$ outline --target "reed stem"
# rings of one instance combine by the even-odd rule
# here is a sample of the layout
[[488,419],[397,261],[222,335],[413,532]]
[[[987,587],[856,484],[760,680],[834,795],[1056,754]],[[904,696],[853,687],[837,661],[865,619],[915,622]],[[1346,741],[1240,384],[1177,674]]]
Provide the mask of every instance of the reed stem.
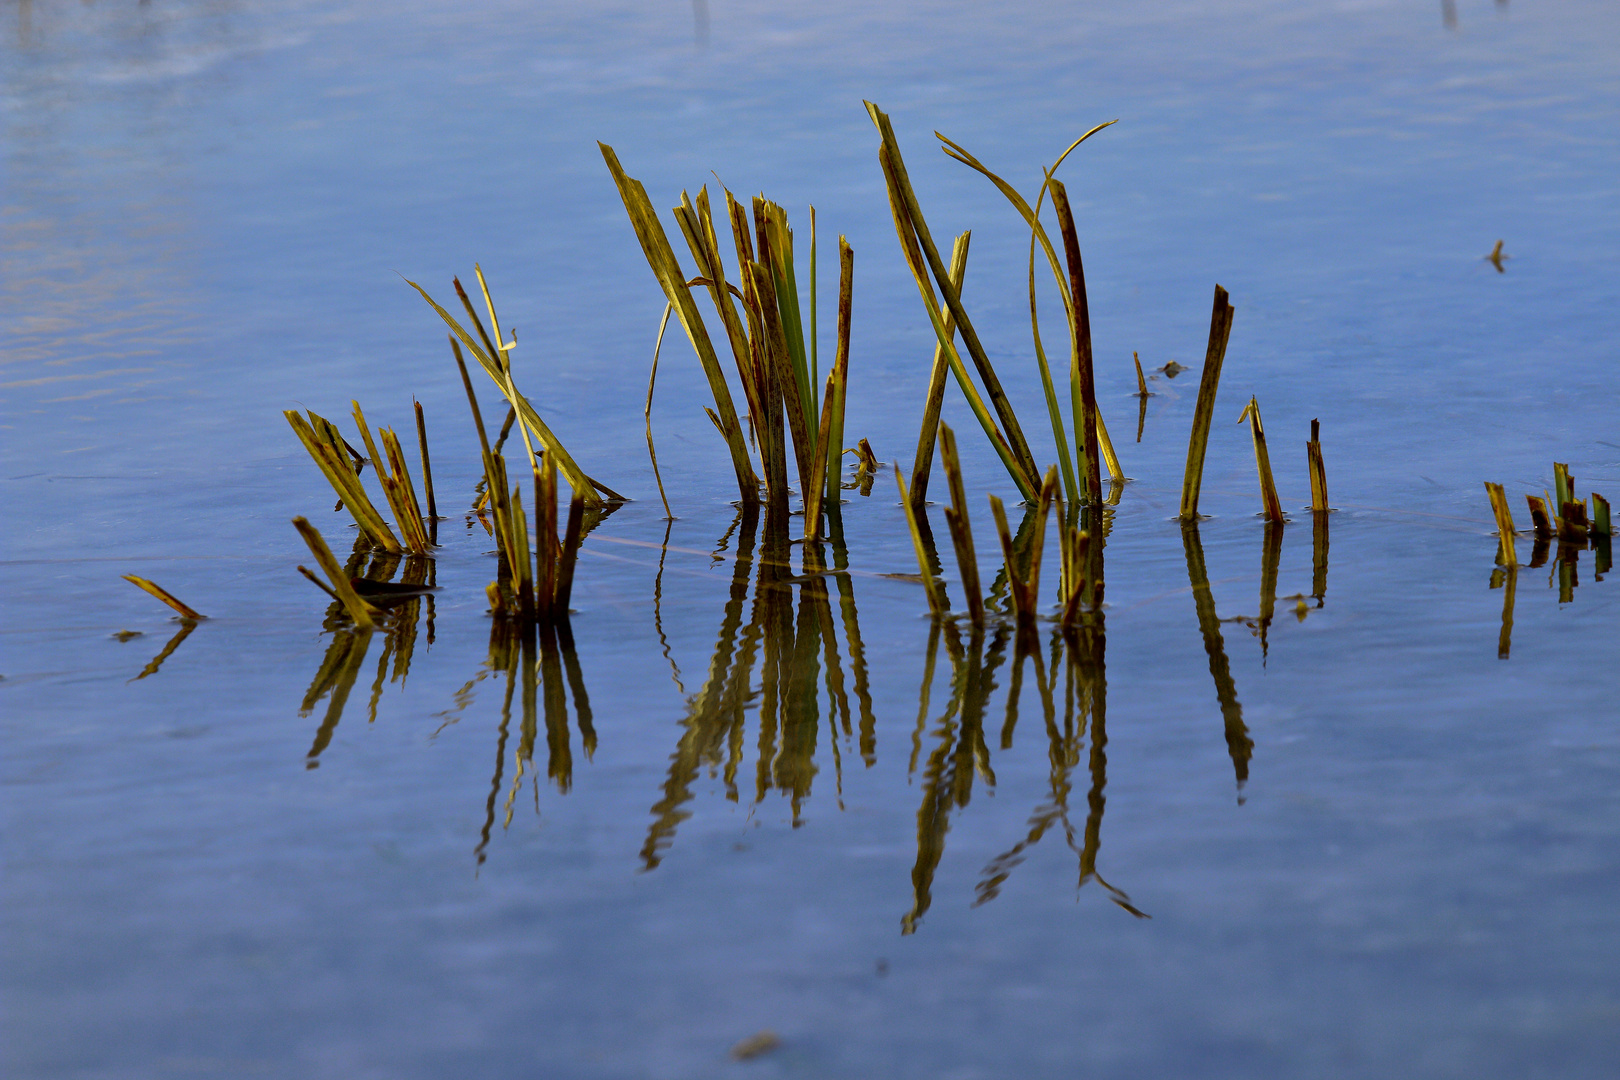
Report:
[[1216,284],[1214,294],[1210,333],[1190,437],[1188,455],[1181,496],[1180,517],[1185,523],[1198,520],[1198,504],[1203,468],[1221,371],[1232,326],[1234,310],[1229,302],[1227,290]]

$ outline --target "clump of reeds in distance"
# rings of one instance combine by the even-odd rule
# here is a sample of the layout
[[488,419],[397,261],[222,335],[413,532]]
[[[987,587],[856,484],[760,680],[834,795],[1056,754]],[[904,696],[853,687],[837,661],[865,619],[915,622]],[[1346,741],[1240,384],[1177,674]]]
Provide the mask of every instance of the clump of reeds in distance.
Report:
[[760,502],[760,484],[726,376],[692,290],[704,287],[722,324],[746,402],[750,436],[758,451],[768,511],[784,520],[788,504],[788,460],[791,455],[803,499],[806,537],[819,538],[824,512],[836,512],[839,499],[853,283],[853,252],[844,237],[839,238],[840,279],[835,358],[817,405],[816,390],[821,383],[818,357],[815,216],[812,207],[808,303],[801,303],[792,232],[784,208],[757,195],[748,208],[722,188],[738,273],[736,284],[729,280],[706,185],[694,199],[685,191],[672,211],[698,272],[687,279],[642,183],[626,174],[611,146],[598,144],[644,254],[666,298],[666,319],[671,312],[679,319],[704,371],[715,406],[706,411],[727,445],[743,504]]

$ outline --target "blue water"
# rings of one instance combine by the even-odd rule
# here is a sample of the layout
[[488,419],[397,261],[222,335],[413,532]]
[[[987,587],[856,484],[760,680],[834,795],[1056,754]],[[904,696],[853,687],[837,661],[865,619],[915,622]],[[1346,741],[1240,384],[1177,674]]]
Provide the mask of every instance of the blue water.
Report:
[[[0,48],[0,488],[10,517],[0,572],[0,1072],[16,1077],[861,1076],[1610,1076],[1620,1052],[1620,749],[1615,588],[1592,552],[1517,570],[1508,640],[1484,480],[1505,483],[1518,517],[1567,461],[1580,493],[1620,494],[1615,378],[1620,298],[1620,13],[1604,3],[905,6],[391,4],[13,3]],[[1031,193],[1042,166],[1093,123],[1119,118],[1063,165],[1085,252],[1102,407],[1129,476],[1108,536],[1104,752],[1081,674],[1073,712],[1044,628],[1040,660],[1056,683],[1050,728],[1030,656],[1009,728],[1016,649],[987,639],[977,671],[991,679],[977,730],[949,707],[954,664],[943,641],[919,721],[931,622],[912,556],[888,468],[843,508],[849,575],[826,586],[849,728],[821,657],[788,728],[770,728],[763,657],[755,658],[739,728],[704,728],[699,702],[733,605],[742,629],[787,613],[799,641],[820,641],[815,586],[756,587],[723,448],[700,409],[706,388],[684,340],[667,338],[653,418],[675,522],[667,527],[644,449],[641,409],[661,301],[594,144],[607,141],[661,207],[714,178],[787,205],[803,247],[810,201],[820,225],[824,353],[830,353],[835,236],[857,252],[848,434],[909,467],[932,339],[896,246],[862,97],[889,110],[935,236],[974,230],[965,297],[1043,461],[1052,455],[1028,348],[1024,229],[986,182],[932,147],[937,128]],[[493,663],[485,599],[493,543],[466,520],[478,452],[440,324],[398,275],[444,295],[479,262],[490,279],[523,386],[586,469],[634,498],[586,542],[570,620],[591,734],[574,684],[535,654],[536,707],[523,709],[523,660]],[[287,519],[304,513],[344,550],[348,523],[278,413],[305,406],[345,423],[351,396],[405,434],[413,394],[426,408],[444,542],[406,672],[399,633],[373,635],[341,711],[311,682],[343,637],[293,565],[309,559]],[[1175,512],[1213,285],[1237,307],[1205,476],[1200,535],[1242,733],[1227,722]],[[1264,537],[1242,404],[1262,404],[1288,524],[1262,649]],[[985,580],[999,567],[984,492],[1013,493],[953,388],[945,414],[961,436]],[[1335,513],[1320,605],[1302,444],[1319,417]],[[210,617],[137,679],[183,628],[119,574],[150,576]],[[1139,443],[1132,351],[1149,371],[1174,360],[1193,370],[1154,382]],[[727,1050],[765,1028],[780,1047],[744,1063]]]

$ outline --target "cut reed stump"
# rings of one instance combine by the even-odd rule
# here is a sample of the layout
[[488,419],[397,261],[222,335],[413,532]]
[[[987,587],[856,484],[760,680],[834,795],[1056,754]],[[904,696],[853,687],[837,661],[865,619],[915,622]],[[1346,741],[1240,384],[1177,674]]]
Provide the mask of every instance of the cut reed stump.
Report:
[[1319,437],[1320,431],[1319,420],[1313,418],[1311,426],[1311,437],[1307,445],[1307,457],[1312,499],[1311,506],[1313,513],[1321,514],[1329,512],[1330,508],[1328,500],[1325,470]]
[[1234,311],[1225,288],[1215,285],[1210,333],[1190,438],[1180,506],[1180,518],[1186,522],[1196,521],[1198,517],[1198,504],[1203,468],[1221,370],[1231,331]]
[[1280,524],[1285,520],[1270,464],[1265,435],[1256,397],[1251,396],[1251,400],[1240,416],[1238,422],[1248,421],[1252,436],[1261,495],[1263,516],[1271,523]]
[[1516,567],[1518,563],[1514,539],[1516,532],[1507,500],[1501,484],[1484,482],[1497,527],[1497,534],[1499,538],[1499,549],[1498,562],[1505,567]]

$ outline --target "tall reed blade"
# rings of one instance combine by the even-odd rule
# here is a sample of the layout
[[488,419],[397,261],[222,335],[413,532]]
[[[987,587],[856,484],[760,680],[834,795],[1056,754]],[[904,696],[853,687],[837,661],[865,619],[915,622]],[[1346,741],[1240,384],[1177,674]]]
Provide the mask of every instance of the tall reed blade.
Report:
[[936,334],[936,338],[970,407],[1003,464],[1024,498],[1032,501],[1037,493],[1032,467],[1026,469],[1013,447],[1003,435],[967,372],[955,345],[954,335],[948,333],[925,268],[918,242],[918,234],[909,215],[889,149],[886,145],[880,148],[879,157],[888,189],[891,212],[902,251]]
[[894,472],[919,568],[920,577],[925,589],[931,612],[937,618],[942,618],[948,613],[943,590],[933,570],[919,524],[919,513],[914,508],[906,490],[905,483],[898,462],[894,462]]
[[413,400],[421,462],[424,475],[424,489],[428,504],[428,514],[430,529],[430,541],[436,544],[436,538],[438,515],[426,433],[424,412],[421,403]]
[[1325,468],[1319,438],[1319,420],[1313,418],[1310,439],[1307,444],[1307,456],[1312,498],[1311,508],[1314,513],[1326,513],[1330,509],[1328,501]]
[[[936,342],[910,486],[911,497],[919,510],[926,504],[928,485],[935,449],[947,377],[950,373],[950,364],[943,346]],[[953,285],[961,292],[971,237],[971,231],[958,235],[953,245],[950,274]],[[947,333],[955,337],[955,318],[947,315],[944,325]]]
[[1048,182],[1063,241],[1069,270],[1072,319],[1071,384],[1078,388],[1076,424],[1079,429],[1076,434],[1081,470],[1081,501],[1093,505],[1102,503],[1101,472],[1089,307],[1081,254],[1071,209],[1064,185],[1053,177]]
[[974,548],[960,463],[954,433],[950,427],[942,423],[939,427],[939,445],[942,464],[946,473],[951,502],[945,513],[955,550],[968,607],[970,621],[976,626],[984,625],[984,606],[976,555]]
[[1279,523],[1284,521],[1283,512],[1275,486],[1259,409],[1256,398],[1252,398],[1238,419],[1240,425],[1246,419],[1249,423],[1253,440],[1264,517],[1270,522]]
[[1234,310],[1229,302],[1227,290],[1216,284],[1214,295],[1210,333],[1190,438],[1188,456],[1181,497],[1180,518],[1187,523],[1198,519],[1198,504],[1203,468],[1221,370],[1232,326]]
[[[866,102],[867,111],[881,135],[884,165],[893,193],[899,196],[900,206],[948,310],[955,318],[957,327],[1003,429],[1014,461],[1025,482],[1025,497],[1032,500],[1036,494],[1036,478],[1039,474],[1016,417],[960,298],[959,291],[952,285],[948,270],[934,243],[912,187],[889,118],[874,103]],[[951,344],[943,332],[943,322],[935,311],[930,317],[941,340]],[[926,285],[926,280],[919,278],[920,287]],[[902,246],[907,247],[906,237],[902,236]]]
[[834,402],[826,436],[818,441],[818,452],[823,458],[825,502],[836,515],[841,495],[842,456],[848,377],[848,361],[851,335],[854,258],[852,249],[841,234],[839,241],[840,267],[840,283],[834,366],[832,376],[834,383]]

